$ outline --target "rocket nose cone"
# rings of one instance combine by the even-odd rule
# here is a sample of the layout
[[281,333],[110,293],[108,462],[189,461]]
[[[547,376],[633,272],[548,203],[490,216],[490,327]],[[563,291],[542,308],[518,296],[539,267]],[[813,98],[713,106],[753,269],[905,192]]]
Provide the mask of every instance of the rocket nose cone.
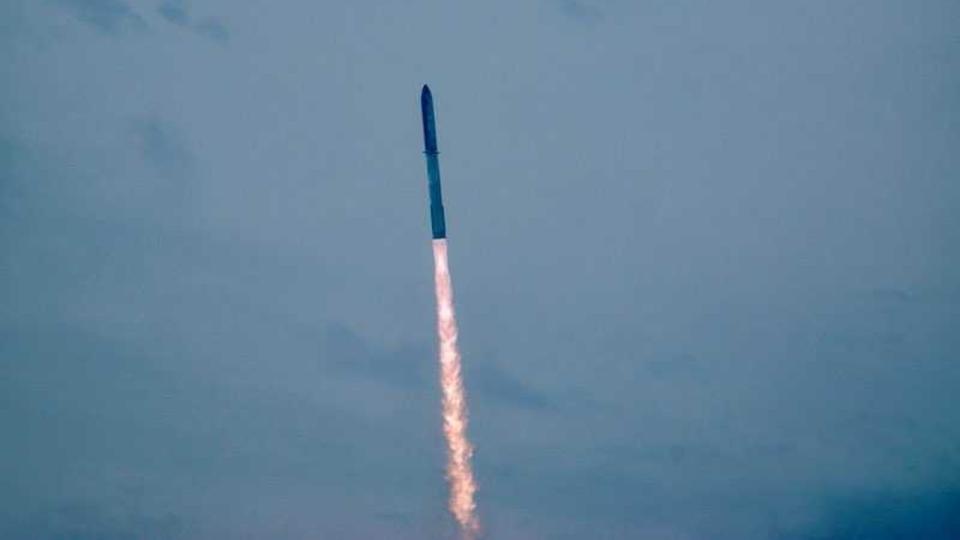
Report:
[[427,85],[424,84],[421,95],[421,108],[424,136],[425,152],[429,154],[437,154],[436,128],[434,117],[434,111],[431,91]]
[[423,109],[425,110],[432,107],[432,94],[430,88],[425,84],[422,89],[421,96],[421,104]]

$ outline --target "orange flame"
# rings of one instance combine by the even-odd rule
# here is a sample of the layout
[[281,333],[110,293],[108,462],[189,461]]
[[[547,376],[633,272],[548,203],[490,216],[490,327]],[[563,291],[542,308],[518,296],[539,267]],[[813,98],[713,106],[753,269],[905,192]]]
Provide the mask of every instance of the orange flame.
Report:
[[466,400],[461,371],[461,358],[457,343],[458,332],[453,303],[453,293],[447,258],[447,245],[445,239],[434,239],[433,246],[435,265],[435,282],[437,305],[437,315],[444,429],[448,450],[447,477],[450,487],[449,509],[459,524],[465,540],[475,539],[480,529],[474,497],[476,489],[470,462],[473,450],[467,436],[467,413]]

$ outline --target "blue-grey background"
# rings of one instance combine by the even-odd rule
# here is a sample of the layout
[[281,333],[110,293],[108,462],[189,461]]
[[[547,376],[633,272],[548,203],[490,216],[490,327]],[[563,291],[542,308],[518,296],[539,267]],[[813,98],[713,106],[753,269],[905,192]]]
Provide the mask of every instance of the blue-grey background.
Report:
[[960,536],[960,184],[960,4],[954,1],[541,0],[465,2],[3,0],[0,16],[0,537],[14,539],[450,539],[433,340],[432,266],[418,101],[422,82],[435,90],[448,222],[475,445],[481,517],[489,539],[752,539],[955,538]]

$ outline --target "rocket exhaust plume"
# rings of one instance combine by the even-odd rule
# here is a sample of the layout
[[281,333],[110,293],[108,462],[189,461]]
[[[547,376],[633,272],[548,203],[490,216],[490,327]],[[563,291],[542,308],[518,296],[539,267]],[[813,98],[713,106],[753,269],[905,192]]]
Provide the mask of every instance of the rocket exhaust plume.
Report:
[[435,286],[437,305],[437,322],[444,431],[447,444],[447,476],[450,486],[449,508],[460,525],[465,539],[473,539],[478,531],[479,523],[475,513],[476,508],[474,498],[476,488],[471,467],[472,448],[467,437],[467,413],[466,400],[461,371],[461,358],[457,343],[458,331],[453,302],[453,293],[447,257],[447,239],[433,239],[433,247],[435,266]]
[[467,404],[462,377],[461,358],[457,343],[458,331],[454,307],[452,285],[448,263],[445,218],[441,191],[435,120],[432,95],[428,86],[424,85],[421,95],[421,105],[429,189],[431,223],[435,269],[435,290],[437,306],[437,322],[444,435],[447,443],[447,461],[446,474],[450,489],[449,508],[459,525],[464,540],[474,540],[479,532],[479,521],[476,514],[475,494],[476,487],[471,466],[472,447],[467,436]]

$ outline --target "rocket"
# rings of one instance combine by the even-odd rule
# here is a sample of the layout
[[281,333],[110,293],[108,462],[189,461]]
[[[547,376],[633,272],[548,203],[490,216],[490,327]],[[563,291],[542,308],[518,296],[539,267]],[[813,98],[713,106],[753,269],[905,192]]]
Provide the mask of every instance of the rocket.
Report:
[[431,226],[433,239],[441,239],[446,238],[445,218],[442,200],[441,185],[438,154],[436,128],[432,94],[428,86],[424,84],[421,94],[421,106],[424,141],[430,205]]

